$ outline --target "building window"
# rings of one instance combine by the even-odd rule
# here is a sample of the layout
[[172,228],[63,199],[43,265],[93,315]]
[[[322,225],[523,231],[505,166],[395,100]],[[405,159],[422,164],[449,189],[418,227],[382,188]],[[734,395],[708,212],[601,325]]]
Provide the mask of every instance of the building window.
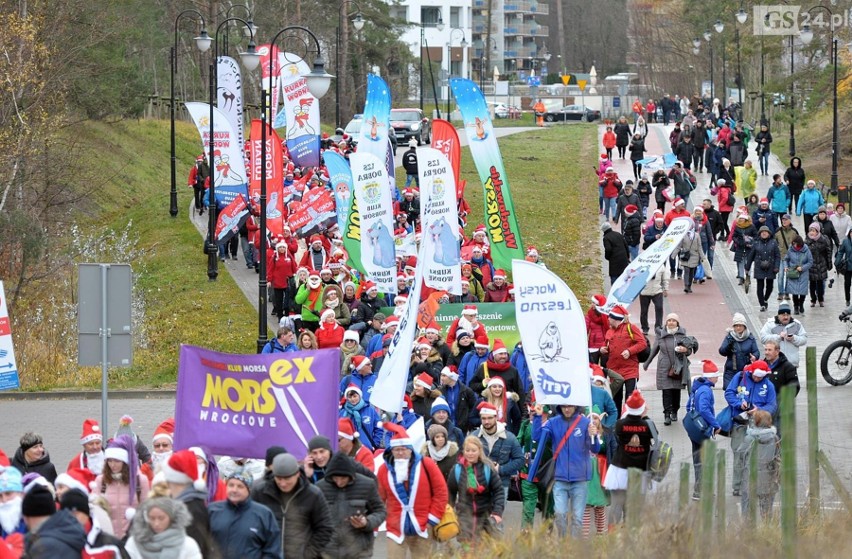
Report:
[[424,26],[429,27],[435,27],[442,18],[441,15],[441,8],[438,6],[421,6],[421,21]]
[[463,26],[461,22],[461,7],[450,7],[450,28],[462,28]]
[[406,22],[409,21],[408,9],[409,7],[405,5],[399,5],[395,6],[390,6],[389,10],[389,14],[393,19]]

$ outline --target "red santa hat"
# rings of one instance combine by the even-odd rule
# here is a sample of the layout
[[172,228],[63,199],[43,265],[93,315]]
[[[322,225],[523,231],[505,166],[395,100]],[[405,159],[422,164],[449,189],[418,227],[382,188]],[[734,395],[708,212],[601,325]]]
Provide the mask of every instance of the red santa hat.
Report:
[[608,159],[608,154],[606,153],[601,153],[600,155],[600,159],[604,160]]
[[328,317],[334,318],[335,314],[335,310],[329,308],[327,309],[321,313],[321,322],[325,322]]
[[415,195],[415,191],[413,188],[409,187],[410,188],[405,188],[403,191],[403,195],[409,195],[413,196]]
[[441,374],[442,376],[446,376],[454,381],[458,381],[459,376],[457,372],[457,368],[454,364],[449,366],[446,366],[442,369]]
[[353,383],[350,383],[346,388],[344,392],[344,396],[348,396],[351,392],[356,392],[359,396],[363,398],[363,393],[360,387]]
[[638,210],[637,206],[633,204],[630,204],[626,206],[624,211],[627,215],[631,215],[635,214]]
[[351,441],[358,437],[359,433],[354,427],[354,425],[351,418],[339,418],[338,423],[338,431],[337,433],[339,438],[343,438]]
[[70,489],[77,489],[88,495],[90,492],[92,485],[95,481],[96,475],[87,469],[75,468],[71,468],[66,472],[59,474],[54,481],[54,486],[64,485]]
[[404,269],[409,269],[414,270],[416,269],[417,261],[417,257],[412,255],[407,258],[406,263],[404,267]]
[[320,273],[315,270],[311,271],[310,271],[308,276],[309,280],[310,278],[321,279],[319,274]]
[[759,204],[769,204],[769,202],[768,198],[764,197],[759,199]]
[[428,339],[424,337],[420,337],[417,341],[417,344],[416,349],[429,348],[431,349],[432,347],[431,343]]
[[82,432],[80,440],[80,444],[83,445],[93,441],[103,441],[103,438],[99,424],[96,419],[85,419],[83,423]]
[[389,446],[392,448],[399,447],[407,447],[413,451],[413,443],[406,430],[400,425],[388,422],[383,425],[385,429],[392,434]]
[[492,385],[499,384],[505,391],[506,385],[505,380],[501,377],[497,376],[494,376],[489,378],[485,386],[489,389]]
[[371,281],[367,280],[362,284],[363,288],[364,291],[369,293],[371,291],[378,291],[378,289],[375,283]]
[[708,359],[704,359],[706,360],[702,360],[702,376],[709,378],[717,378],[723,375],[722,374],[717,367],[714,362]]
[[601,366],[593,363],[590,363],[590,369],[592,382],[604,382],[605,384],[609,384],[609,379]]
[[155,430],[153,436],[152,441],[156,441],[159,439],[168,439],[169,442],[173,442],[173,439],[175,428],[174,418],[168,418],[159,424]]
[[163,472],[166,482],[184,485],[192,485],[194,489],[207,492],[206,482],[199,475],[199,470],[196,453],[190,450],[181,450],[173,453],[168,460],[163,466]]
[[200,155],[196,157],[196,161],[199,162],[205,161],[204,160],[204,156],[202,155]]
[[403,398],[405,406],[405,409],[412,410],[413,410],[413,403],[411,399],[409,394],[405,393]]
[[433,319],[429,323],[426,327],[424,331],[426,333],[431,333],[435,334],[440,335],[442,330],[439,324]]
[[322,243],[322,236],[318,234],[313,234],[310,238],[310,244],[312,244],[318,242]]
[[489,349],[489,341],[488,336],[484,333],[480,331],[475,335],[474,348]]
[[483,250],[481,246],[477,245],[473,245],[472,250],[471,248],[471,253],[483,253]]
[[598,309],[602,308],[606,303],[606,297],[601,294],[596,294],[591,297],[592,304]]
[[322,274],[326,274],[324,273],[331,274],[332,274],[332,270],[331,269],[327,267],[323,267],[320,271],[319,273]]
[[609,317],[615,320],[624,320],[629,314],[627,310],[624,306],[620,305],[616,305],[609,311]]
[[462,310],[462,315],[476,315],[478,311],[476,306],[471,304],[465,304]]
[[486,401],[478,403],[477,408],[480,416],[485,416],[487,415],[496,417],[498,414],[498,410],[494,405]]
[[662,210],[658,209],[656,209],[652,214],[655,219],[658,218],[664,218],[664,214]]
[[492,279],[504,279],[504,281],[507,277],[507,274],[505,270],[501,269],[496,269],[492,277],[494,278]]
[[396,277],[397,281],[405,281],[407,280],[407,276],[405,273],[401,272],[399,272]]
[[758,360],[746,366],[744,370],[751,373],[753,377],[757,379],[761,379],[767,375],[770,371],[770,368],[767,362],[763,360]]
[[491,353],[494,355],[501,353],[508,353],[508,350],[502,340],[498,338],[495,338],[493,344]]
[[420,386],[428,390],[432,389],[433,380],[430,374],[426,372],[423,372],[415,378],[413,384],[415,387]]
[[357,371],[362,370],[364,366],[371,364],[371,362],[369,358],[363,355],[355,355],[351,360],[351,367]]
[[685,205],[685,200],[684,202],[683,198],[678,196],[674,199],[673,204],[676,207]]
[[380,330],[385,331],[388,327],[398,326],[399,318],[395,315],[391,315],[385,318]]
[[636,389],[631,393],[630,397],[626,400],[625,404],[626,412],[625,410],[626,415],[642,416],[644,414],[646,407],[646,402],[640,390]]
[[530,256],[539,256],[539,252],[538,252],[536,247],[531,245],[527,249],[527,255]]
[[397,305],[403,304],[407,302],[409,296],[405,295],[396,295],[394,298],[394,304]]

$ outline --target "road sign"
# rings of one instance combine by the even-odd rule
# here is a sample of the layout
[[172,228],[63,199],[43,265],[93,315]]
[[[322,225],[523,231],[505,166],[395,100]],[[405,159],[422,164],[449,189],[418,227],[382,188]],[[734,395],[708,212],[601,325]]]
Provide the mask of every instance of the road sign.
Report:
[[620,97],[616,97],[618,96],[612,98],[612,107],[614,108],[618,108],[621,106],[621,102]]
[[584,91],[587,84],[587,80],[583,79],[581,80],[577,80],[577,84],[579,87],[582,93],[583,90]]
[[19,377],[15,358],[13,342],[6,298],[2,281],[0,281],[0,390],[5,390],[16,389],[20,387]]
[[125,264],[80,264],[78,270],[78,364],[82,366],[94,366],[103,364],[102,343],[105,333],[107,350],[106,361],[107,366],[128,367],[132,365],[131,314],[132,284],[132,272],[130,266]]
[[572,76],[569,74],[563,74],[561,77],[563,85],[565,86],[569,85]]

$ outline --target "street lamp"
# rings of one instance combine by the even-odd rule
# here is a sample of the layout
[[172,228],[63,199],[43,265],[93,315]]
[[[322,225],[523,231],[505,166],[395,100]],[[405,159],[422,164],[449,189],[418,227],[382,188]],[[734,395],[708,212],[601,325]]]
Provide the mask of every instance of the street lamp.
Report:
[[[421,20],[418,24],[420,28],[420,57],[419,100],[419,107],[422,112],[424,108],[423,81],[424,77],[423,72],[423,50],[424,44],[426,45],[427,55],[428,57],[428,44],[425,39],[425,30],[426,24]],[[439,16],[435,26],[439,32],[443,30],[444,26],[442,18]],[[437,96],[435,92],[436,106],[437,104]],[[430,60],[430,74],[431,72],[431,58]],[[434,89],[434,78],[433,81],[433,91]]]
[[[341,128],[340,97],[340,83],[346,79],[346,67],[348,59],[348,27],[344,24],[353,15],[352,24],[356,31],[361,31],[365,24],[366,20],[362,17],[360,5],[354,0],[342,0],[338,12],[338,25],[336,31],[336,48],[335,52],[336,56],[335,66],[337,74],[335,86],[335,104],[336,108],[335,117],[336,128]],[[354,14],[347,13],[345,8],[349,4],[354,4],[357,10]],[[344,50],[342,57],[340,50],[343,44]]]
[[447,102],[446,111],[448,120],[450,119],[451,109],[451,99],[452,93],[449,84],[449,79],[452,72],[452,66],[451,68],[452,58],[451,53],[453,38],[456,31],[461,32],[461,40],[460,45],[462,49],[462,77],[464,77],[464,70],[465,50],[468,44],[466,40],[464,30],[457,28],[452,28],[450,34],[450,39],[447,45],[447,79]]
[[170,156],[171,162],[170,208],[169,212],[171,217],[176,217],[178,213],[178,205],[176,181],[176,155],[175,110],[176,101],[175,96],[175,82],[177,66],[178,27],[181,19],[186,15],[195,14],[201,22],[201,33],[195,38],[196,46],[201,52],[205,52],[210,48],[211,40],[207,33],[204,17],[198,10],[189,9],[180,13],[175,20],[174,29],[174,44],[170,50],[171,75],[170,84]]
[[[742,89],[741,58],[740,39],[739,28],[735,24],[735,37],[737,53],[737,70],[736,83],[738,90],[738,99],[740,114],[740,120],[743,120],[742,95]],[[740,7],[736,14],[736,19],[739,24],[745,24],[748,18],[747,12],[742,7],[742,1]],[[763,63],[762,55],[763,51],[761,46],[761,62]],[[763,87],[761,84],[761,91]]]
[[[246,38],[257,36],[258,27],[253,22],[252,10],[245,5],[241,4],[234,4],[229,7],[225,13],[225,19],[228,19],[235,8],[240,8],[244,9],[248,26],[244,27],[243,31]],[[228,25],[222,40],[222,52],[227,56],[229,52],[229,25]]]
[[795,125],[794,127],[795,112],[794,97],[795,85],[793,81],[794,71],[794,35],[790,34],[789,38],[790,58],[790,76],[791,80],[790,87],[790,91],[788,105],[790,111],[789,142],[789,154],[791,158],[796,155],[795,136]]
[[[726,70],[726,50],[724,41],[722,41],[722,80],[723,92],[722,107],[727,106],[727,93]],[[716,33],[721,35],[725,28],[724,24],[721,20],[717,20],[714,25],[714,29]]]
[[[703,34],[703,39],[707,42],[709,46],[710,56],[710,94],[711,98],[715,99],[714,69],[714,57],[713,50],[712,35],[708,29]],[[697,38],[693,40],[693,46],[695,46],[697,42],[700,43],[700,42]]]
[[[260,156],[262,171],[260,181],[260,205],[259,212],[260,216],[259,227],[260,237],[259,258],[258,303],[258,329],[257,352],[260,353],[268,341],[267,330],[268,293],[267,288],[267,251],[268,241],[266,221],[267,213],[267,176],[266,165],[267,151],[266,147],[267,129],[267,97],[272,91],[262,90],[261,95],[261,149]],[[334,77],[325,71],[325,63],[321,56],[320,44],[315,34],[309,28],[294,25],[285,27],[276,33],[269,43],[270,52],[273,50],[279,38],[284,34],[296,32],[306,33],[313,40],[316,55],[314,59],[312,72],[301,76],[306,79],[308,90],[315,98],[320,99],[326,94]],[[272,75],[274,60],[270,56],[269,63],[269,75]]]
[[208,223],[208,235],[205,248],[208,258],[208,270],[207,274],[210,281],[216,281],[218,274],[218,248],[215,238],[215,230],[217,209],[215,195],[215,162],[214,155],[215,147],[214,106],[216,99],[218,87],[218,77],[219,37],[221,29],[231,21],[238,21],[250,30],[247,48],[245,52],[240,53],[240,58],[243,65],[248,71],[254,70],[260,62],[260,57],[256,50],[253,31],[249,22],[240,18],[232,17],[224,20],[218,25],[213,41],[214,55],[210,64],[209,75],[209,144],[208,163],[210,170],[210,185],[208,191],[209,216]]
[[[838,73],[837,42],[834,31],[834,24],[832,23],[830,27],[832,51],[833,73],[833,117],[832,140],[832,155],[831,192],[837,192],[838,186],[838,172],[837,168],[838,148]],[[813,32],[809,24],[804,24],[799,35],[801,40],[804,45],[809,45],[814,36]],[[817,10],[824,10],[828,13],[830,22],[833,22],[833,14],[829,7],[818,5],[807,10],[808,15]]]

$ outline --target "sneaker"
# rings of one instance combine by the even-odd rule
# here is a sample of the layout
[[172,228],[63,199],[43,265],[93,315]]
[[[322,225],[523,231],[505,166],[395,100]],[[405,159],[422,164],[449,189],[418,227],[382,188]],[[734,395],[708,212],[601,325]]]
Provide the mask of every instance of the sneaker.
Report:
[[778,294],[777,301],[781,302],[780,301],[784,300],[784,296],[783,295],[779,295]]
[[666,412],[664,420],[664,425],[666,426],[670,426],[672,422],[670,416]]
[[822,301],[819,302],[819,307],[824,307],[824,302]]
[[788,301],[792,300],[791,299],[789,294],[785,294],[784,296],[784,300]]
[[812,308],[816,306],[816,302],[815,301],[811,301],[810,307]]
[[740,490],[736,489],[734,489],[732,495],[735,497],[740,497],[741,495],[741,494]]
[[767,309],[767,305],[762,305],[760,308],[760,312],[765,312]]
[[672,422],[677,422],[678,420],[677,412],[673,412],[670,414],[670,418]]
[[699,501],[700,499],[700,493],[694,492],[691,497],[693,501]]
[[740,286],[744,284],[744,279],[740,277],[739,279],[738,277],[738,285],[740,285]]

